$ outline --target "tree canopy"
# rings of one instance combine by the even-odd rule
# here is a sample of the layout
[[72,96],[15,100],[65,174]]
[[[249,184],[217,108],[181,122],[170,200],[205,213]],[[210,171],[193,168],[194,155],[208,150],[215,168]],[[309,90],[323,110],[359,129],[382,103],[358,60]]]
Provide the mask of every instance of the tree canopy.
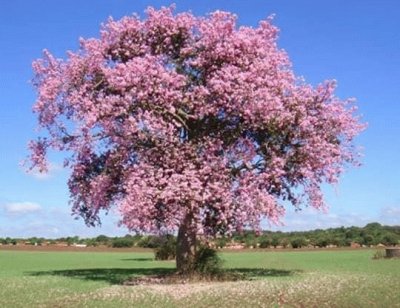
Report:
[[100,211],[116,206],[121,214],[121,223],[131,230],[149,232],[172,232],[184,225],[195,233],[209,236],[251,228],[259,229],[262,218],[278,223],[285,211],[281,201],[286,200],[296,207],[308,205],[318,208],[324,207],[321,183],[335,183],[348,164],[357,164],[357,154],[352,140],[364,127],[354,115],[355,105],[349,100],[341,100],[334,95],[335,82],[327,81],[313,87],[294,75],[287,53],[277,47],[278,30],[269,19],[261,21],[256,28],[236,25],[236,15],[219,10],[204,17],[197,17],[189,13],[174,14],[173,8],[148,9],[145,20],[133,15],[117,21],[111,19],[102,27],[100,38],[81,39],[79,51],[68,53],[67,59],[58,59],[48,52],[33,64],[38,98],[34,106],[40,125],[47,133],[30,144],[32,165],[45,172],[47,149],[63,150],[67,155],[66,162],[72,170],[69,185],[74,212],[91,225],[98,223]]

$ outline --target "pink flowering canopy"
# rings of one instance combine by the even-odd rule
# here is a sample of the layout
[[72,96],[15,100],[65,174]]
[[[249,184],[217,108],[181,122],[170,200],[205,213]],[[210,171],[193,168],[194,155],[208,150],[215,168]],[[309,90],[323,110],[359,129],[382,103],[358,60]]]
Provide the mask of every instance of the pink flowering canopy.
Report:
[[173,8],[149,9],[144,20],[136,16],[125,17],[118,21],[110,20],[103,26],[99,39],[81,39],[78,52],[68,52],[67,60],[57,59],[45,50],[43,58],[34,62],[34,83],[39,93],[34,109],[45,136],[30,143],[32,166],[46,172],[46,151],[52,149],[67,152],[66,164],[72,169],[69,184],[73,213],[82,216],[88,225],[99,223],[99,212],[116,207],[121,215],[121,223],[133,231],[150,232],[174,232],[189,215],[197,233],[208,236],[251,228],[259,230],[262,218],[277,224],[285,212],[282,204],[289,202],[299,209],[302,205],[324,208],[321,183],[336,183],[346,166],[357,163],[357,155],[352,140],[364,127],[354,115],[355,107],[350,100],[340,100],[334,95],[335,83],[330,81],[312,87],[294,75],[287,54],[276,46],[278,29],[268,19],[260,22],[257,28],[236,25],[236,16],[226,12],[217,11],[205,17],[196,17],[189,13],[174,14]]

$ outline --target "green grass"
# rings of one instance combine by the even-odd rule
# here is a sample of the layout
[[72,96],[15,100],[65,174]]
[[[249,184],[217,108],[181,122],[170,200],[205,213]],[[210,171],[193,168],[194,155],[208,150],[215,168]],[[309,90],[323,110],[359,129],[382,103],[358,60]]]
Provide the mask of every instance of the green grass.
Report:
[[225,268],[243,273],[253,279],[249,281],[161,286],[124,286],[120,283],[129,277],[173,271],[174,262],[154,261],[152,253],[23,252],[22,251],[0,251],[0,307],[214,307],[372,307],[400,307],[400,260],[372,260],[374,250],[291,252],[242,252],[222,253]]

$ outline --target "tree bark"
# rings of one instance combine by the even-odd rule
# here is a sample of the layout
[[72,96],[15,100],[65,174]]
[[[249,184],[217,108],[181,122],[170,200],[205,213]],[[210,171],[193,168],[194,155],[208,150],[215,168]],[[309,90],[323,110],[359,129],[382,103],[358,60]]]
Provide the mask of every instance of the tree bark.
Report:
[[178,273],[185,275],[189,275],[194,272],[194,268],[196,249],[196,231],[192,223],[193,221],[192,215],[188,214],[184,219],[181,224],[178,231],[177,241],[176,256],[176,264]]

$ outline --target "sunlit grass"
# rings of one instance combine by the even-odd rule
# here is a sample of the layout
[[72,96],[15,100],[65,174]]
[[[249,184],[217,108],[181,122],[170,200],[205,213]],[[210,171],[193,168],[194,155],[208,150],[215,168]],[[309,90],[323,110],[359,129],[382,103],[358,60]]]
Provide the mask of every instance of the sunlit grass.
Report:
[[371,260],[375,251],[369,250],[351,251],[281,252],[248,252],[222,253],[226,268],[244,273],[253,279],[248,281],[204,283],[180,285],[124,286],[119,283],[131,276],[146,275],[171,271],[174,266],[173,262],[154,261],[152,253],[105,253],[65,252],[24,252],[0,251],[0,307],[171,307],[272,307],[277,306],[300,307],[400,307],[400,260]]

